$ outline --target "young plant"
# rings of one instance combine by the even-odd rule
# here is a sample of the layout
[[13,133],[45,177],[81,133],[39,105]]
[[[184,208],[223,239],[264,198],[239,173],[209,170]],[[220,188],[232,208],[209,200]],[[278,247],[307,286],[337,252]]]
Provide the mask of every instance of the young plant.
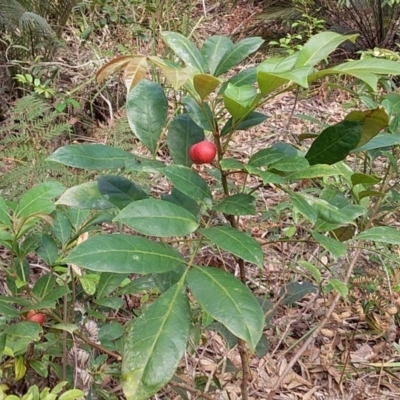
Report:
[[[81,208],[108,209],[115,213],[114,222],[131,229],[133,233],[91,235],[58,261],[100,274],[139,274],[156,282],[160,295],[127,325],[123,355],[121,380],[126,399],[147,399],[171,381],[188,344],[189,337],[199,306],[205,318],[201,321],[216,321],[235,336],[242,362],[242,399],[248,399],[249,355],[258,349],[265,348],[263,299],[257,298],[246,286],[249,267],[257,266],[262,274],[264,262],[263,244],[241,228],[241,218],[255,216],[260,210],[256,195],[265,185],[272,184],[286,195],[292,211],[308,227],[313,241],[321,246],[335,260],[347,254],[349,240],[386,240],[400,244],[400,234],[394,228],[373,226],[379,199],[387,190],[387,181],[351,169],[345,162],[349,154],[363,151],[390,122],[383,108],[350,112],[344,120],[324,129],[307,150],[282,142],[257,151],[245,162],[229,157],[231,141],[236,132],[256,126],[267,118],[257,109],[278,94],[316,81],[327,75],[348,75],[361,79],[371,90],[375,90],[380,75],[398,74],[398,63],[388,60],[369,59],[350,61],[325,70],[316,67],[345,40],[355,40],[356,35],[343,36],[328,31],[312,37],[301,49],[286,57],[268,58],[257,67],[244,70],[235,75],[224,76],[262,44],[261,38],[248,38],[234,44],[228,37],[216,36],[208,38],[200,49],[179,33],[163,32],[162,38],[184,65],[172,63],[153,56],[123,56],[109,62],[97,74],[99,82],[122,69],[128,92],[126,107],[130,126],[137,137],[153,156],[148,159],[113,147],[96,144],[69,145],[58,149],[48,159],[68,166],[96,171],[113,171],[112,175],[99,175],[97,181],[70,188],[62,195],[56,204]],[[290,284],[283,293],[283,303],[290,304],[319,289],[336,292],[335,301],[348,293],[347,282],[358,256],[356,255],[345,277],[335,275],[326,282],[317,267],[309,263],[300,264],[311,272],[317,284]],[[183,109],[169,121],[168,100],[161,85],[144,79],[149,63],[161,69],[174,88],[184,88]],[[144,171],[166,177],[172,186],[171,192],[154,197],[125,176]],[[200,255],[204,245],[234,259],[239,271],[239,280],[230,268],[203,264]],[[192,167],[192,161],[212,161],[197,158],[190,149],[203,143],[206,138],[214,142],[216,157],[204,174]],[[233,174],[257,180],[257,185],[233,185],[231,179]],[[161,146],[167,146],[173,163],[156,161],[156,155]],[[317,183],[331,179],[340,180],[347,189],[322,187]],[[312,190],[294,191],[293,185],[306,180],[316,182]],[[207,172],[218,181],[217,185],[210,184],[206,177]],[[363,231],[355,237],[353,226]],[[380,185],[379,190],[370,190],[375,183]],[[344,196],[349,189],[352,196]]]

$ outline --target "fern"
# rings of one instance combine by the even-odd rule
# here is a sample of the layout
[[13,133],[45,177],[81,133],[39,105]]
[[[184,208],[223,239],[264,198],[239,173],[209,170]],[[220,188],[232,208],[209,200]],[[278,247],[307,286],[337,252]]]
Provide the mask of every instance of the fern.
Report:
[[71,134],[71,125],[65,121],[63,115],[55,111],[43,100],[33,95],[29,95],[17,100],[8,118],[0,129],[0,147],[2,148],[0,160],[0,168],[2,173],[0,177],[0,190],[10,198],[17,198],[25,191],[34,185],[48,179],[59,179],[65,184],[75,183],[79,178],[74,176],[68,169],[55,163],[44,161],[58,145],[56,141]]
[[0,30],[11,35],[12,41],[10,49],[8,51],[10,57],[20,59],[29,56],[35,57],[41,52],[47,59],[61,44],[59,38],[62,30],[77,0],[0,0]]

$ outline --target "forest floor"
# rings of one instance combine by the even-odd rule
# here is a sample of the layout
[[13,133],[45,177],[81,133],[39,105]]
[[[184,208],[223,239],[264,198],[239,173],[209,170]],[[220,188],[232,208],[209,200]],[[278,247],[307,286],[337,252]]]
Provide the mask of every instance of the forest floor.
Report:
[[[293,226],[292,216],[283,209],[278,213],[272,211],[266,219],[261,215],[256,219],[242,219],[243,227],[251,231],[253,236],[265,245],[265,265],[263,269],[248,267],[248,286],[256,293],[268,299],[267,308],[268,326],[264,333],[268,343],[261,356],[252,356],[250,363],[249,398],[253,400],[348,400],[400,399],[400,354],[385,338],[388,330],[393,329],[393,322],[379,310],[372,310],[369,318],[363,318],[358,308],[359,300],[365,293],[355,284],[349,298],[340,300],[328,320],[324,321],[327,312],[333,301],[333,294],[324,295],[320,292],[307,294],[304,298],[290,305],[282,304],[282,290],[290,284],[303,282],[305,278],[295,261],[300,258],[323,266],[329,261],[320,248],[300,241],[274,242],[282,231]],[[230,155],[245,162],[254,152],[278,142],[299,144],[298,136],[303,133],[319,132],[321,128],[316,119],[323,124],[331,124],[341,120],[348,112],[343,106],[352,99],[348,94],[329,89],[322,84],[310,91],[280,95],[262,108],[269,118],[261,126],[237,133],[233,140]],[[187,353],[180,366],[178,375],[182,384],[192,387],[197,376],[197,387],[201,386],[214,399],[241,400],[241,387],[240,357],[236,346],[229,348],[227,341],[215,332],[209,331],[204,334],[203,344],[191,354]],[[75,123],[75,141],[94,141],[127,147],[134,143],[136,153],[142,150],[130,135],[128,140],[119,136],[129,130],[123,110],[123,95],[110,106],[108,102],[103,103],[100,122],[88,121],[82,115],[71,116]],[[237,8],[230,9],[220,6],[206,8],[206,15],[196,29],[196,36],[200,39],[216,34],[233,35],[235,40],[245,37],[260,10],[256,7],[238,2]],[[92,77],[95,71],[94,64],[90,64],[91,54],[80,53],[72,41],[70,50],[83,67],[66,73],[71,76],[72,85]],[[364,270],[367,277],[381,286],[378,295],[385,296],[385,279],[378,266],[365,256],[360,258],[358,267]],[[269,184],[261,193],[259,200],[265,204],[266,214],[282,201],[284,194]],[[226,261],[204,247],[202,265],[220,264]],[[344,275],[352,254],[336,262],[334,275]],[[287,367],[308,337],[312,338],[305,351],[292,368]],[[256,65],[266,54],[259,51],[251,60],[246,60],[246,66]],[[172,390],[167,389],[156,399],[180,399]],[[200,18],[203,12],[203,5],[200,1],[193,18]],[[112,48],[116,44],[105,40],[102,48]],[[112,91],[124,91],[122,84],[116,84]],[[324,328],[314,335],[314,330],[323,321]],[[237,268],[233,261],[228,268],[235,272]],[[400,333],[399,327],[395,326],[398,340]],[[239,176],[236,184],[242,184]]]

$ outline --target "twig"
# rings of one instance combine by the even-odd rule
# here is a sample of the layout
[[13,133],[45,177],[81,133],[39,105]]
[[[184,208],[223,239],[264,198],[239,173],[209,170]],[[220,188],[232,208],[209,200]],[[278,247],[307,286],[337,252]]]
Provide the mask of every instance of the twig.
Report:
[[169,384],[170,385],[174,387],[189,391],[199,397],[201,397],[207,400],[214,400],[214,398],[206,393],[203,392],[188,385],[181,383],[176,382],[174,381],[170,381]]
[[250,376],[248,354],[247,348],[245,343],[242,339],[238,339],[238,348],[241,360],[242,371],[242,375],[241,390],[242,400],[248,400],[248,384]]

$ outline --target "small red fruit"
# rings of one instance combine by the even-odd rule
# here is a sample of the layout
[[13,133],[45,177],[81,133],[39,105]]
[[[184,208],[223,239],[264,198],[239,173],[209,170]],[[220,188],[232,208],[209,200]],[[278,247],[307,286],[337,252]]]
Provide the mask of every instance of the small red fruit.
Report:
[[195,144],[190,148],[189,153],[190,158],[194,164],[199,164],[209,163],[214,160],[216,153],[216,147],[212,142],[208,141],[202,141]]
[[46,319],[46,318],[45,314],[36,312],[37,311],[31,310],[30,310],[27,315],[27,320],[29,321],[36,322],[40,325],[43,325]]

